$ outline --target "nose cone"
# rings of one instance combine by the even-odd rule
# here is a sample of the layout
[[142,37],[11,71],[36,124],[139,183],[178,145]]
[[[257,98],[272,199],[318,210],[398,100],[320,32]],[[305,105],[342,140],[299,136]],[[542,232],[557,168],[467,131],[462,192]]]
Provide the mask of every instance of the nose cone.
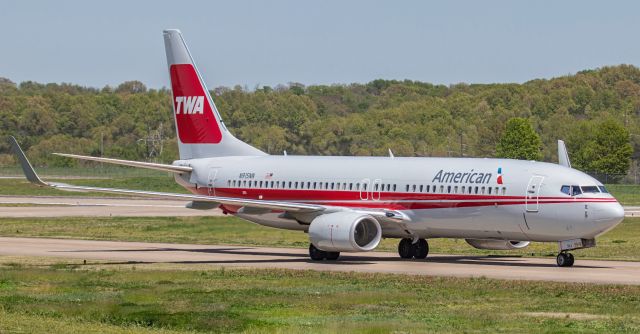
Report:
[[604,233],[612,229],[624,220],[624,208],[617,202],[615,203],[607,203],[606,205],[600,213],[599,217],[594,222],[598,230],[598,234]]

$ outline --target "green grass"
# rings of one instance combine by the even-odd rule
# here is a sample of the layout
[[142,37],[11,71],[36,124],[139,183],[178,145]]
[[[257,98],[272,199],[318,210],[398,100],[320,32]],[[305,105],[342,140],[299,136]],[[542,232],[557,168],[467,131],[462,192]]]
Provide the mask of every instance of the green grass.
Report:
[[471,332],[491,333],[502,332],[513,333],[568,332],[597,333],[607,332],[628,333],[640,332],[640,287],[494,280],[481,278],[468,279],[357,273],[332,273],[307,271],[230,269],[216,268],[205,270],[161,270],[136,267],[113,269],[107,264],[92,268],[58,265],[42,268],[9,264],[0,271],[0,332],[149,332],[172,331],[182,332],[337,333],[353,332],[357,333],[422,332],[448,333]]
[[[177,184],[172,176],[163,175],[163,176],[124,178],[83,179],[46,179],[46,181],[65,183],[77,185],[140,190],[149,190],[165,192],[187,193],[185,189]],[[45,188],[36,186],[30,183],[25,179],[0,179],[0,195],[39,196],[119,196],[113,194],[74,192],[57,190],[52,188]]]
[[[0,236],[71,238],[109,240],[184,243],[245,245],[308,248],[308,237],[304,232],[281,230],[261,226],[233,217],[74,217],[66,218],[0,218]],[[573,251],[577,258],[610,259],[640,261],[640,218],[626,218],[618,227],[597,239],[598,246],[594,248]],[[431,252],[443,254],[491,254],[537,256],[555,256],[557,252],[557,243],[534,243],[523,250],[505,251],[478,250],[468,245],[463,239],[429,239]],[[398,239],[385,239],[377,250],[396,251]]]
[[606,186],[608,191],[623,205],[640,205],[640,185],[613,184],[611,184]]

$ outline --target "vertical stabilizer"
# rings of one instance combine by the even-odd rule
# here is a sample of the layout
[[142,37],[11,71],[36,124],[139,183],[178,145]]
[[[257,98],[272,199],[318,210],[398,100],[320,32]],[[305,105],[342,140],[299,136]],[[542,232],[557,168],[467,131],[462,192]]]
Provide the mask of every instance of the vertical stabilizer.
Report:
[[265,153],[235,138],[226,128],[203,80],[192,58],[179,30],[164,30],[164,37],[165,47],[171,83],[174,116],[176,127],[180,159],[188,159],[227,156],[265,155]]

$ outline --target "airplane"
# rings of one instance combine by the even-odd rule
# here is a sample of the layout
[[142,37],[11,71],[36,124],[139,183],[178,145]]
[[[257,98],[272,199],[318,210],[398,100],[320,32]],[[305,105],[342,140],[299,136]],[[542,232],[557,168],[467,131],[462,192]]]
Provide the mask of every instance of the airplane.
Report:
[[382,238],[398,238],[398,255],[404,259],[425,259],[429,252],[428,238],[461,238],[477,249],[502,250],[522,249],[532,242],[556,242],[560,250],[555,260],[560,268],[574,265],[574,256],[568,251],[595,246],[596,237],[612,229],[624,219],[624,209],[599,181],[584,173],[572,168],[564,142],[558,141],[559,164],[507,159],[473,158],[394,157],[390,150],[388,157],[270,155],[234,137],[226,127],[179,30],[165,30],[163,34],[173,99],[173,109],[180,157],[170,165],[59,153],[54,154],[70,158],[171,172],[178,183],[192,194],[186,194],[80,186],[45,182],[36,173],[15,138],[11,137],[12,147],[28,180],[37,185],[65,190],[101,192],[169,199],[188,200],[187,208],[203,210],[220,209],[224,212],[264,226],[306,232],[310,236],[309,256],[312,261],[337,260],[342,252],[365,252],[375,250]]

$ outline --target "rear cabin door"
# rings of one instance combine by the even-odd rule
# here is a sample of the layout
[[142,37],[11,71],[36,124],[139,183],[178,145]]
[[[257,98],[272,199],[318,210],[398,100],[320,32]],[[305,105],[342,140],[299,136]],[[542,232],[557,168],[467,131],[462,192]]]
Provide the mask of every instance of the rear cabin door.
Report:
[[211,167],[209,168],[207,185],[208,191],[209,196],[215,196],[215,182],[216,180],[219,167]]

